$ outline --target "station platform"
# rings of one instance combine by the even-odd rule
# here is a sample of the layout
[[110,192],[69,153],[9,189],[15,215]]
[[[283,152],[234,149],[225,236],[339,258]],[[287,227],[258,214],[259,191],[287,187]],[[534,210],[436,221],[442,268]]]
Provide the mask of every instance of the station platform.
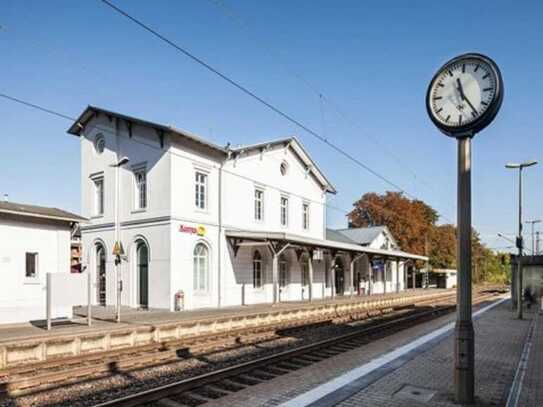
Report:
[[92,307],[92,326],[86,325],[86,307],[75,308],[75,318],[69,321],[57,321],[50,331],[44,330],[45,325],[21,324],[0,326],[0,369],[24,363],[42,362],[55,358],[120,349],[126,347],[179,340],[201,335],[218,333],[250,327],[264,327],[269,324],[275,324],[288,321],[306,321],[352,313],[361,312],[413,304],[424,299],[442,296],[454,291],[441,289],[416,289],[397,293],[366,296],[345,296],[301,302],[286,302],[273,305],[269,303],[178,312],[171,312],[160,310],[139,310],[123,307],[121,311],[121,323],[115,322],[115,307]]
[[[391,335],[356,349],[341,354],[231,395],[220,400],[223,405],[252,406],[313,407],[336,406],[349,407],[360,406],[382,407],[436,406],[445,407],[459,406],[454,400],[453,361],[455,315],[451,314]],[[476,406],[534,407],[543,405],[543,317],[536,306],[526,311],[524,320],[517,320],[508,297],[498,301],[483,304],[474,309],[476,385]],[[209,406],[220,405],[212,402]]]

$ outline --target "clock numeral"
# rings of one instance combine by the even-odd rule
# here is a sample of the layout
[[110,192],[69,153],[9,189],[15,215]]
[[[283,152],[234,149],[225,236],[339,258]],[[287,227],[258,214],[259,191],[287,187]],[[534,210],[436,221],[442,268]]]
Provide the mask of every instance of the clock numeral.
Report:
[[490,76],[490,73],[486,73],[482,78],[483,80]]
[[443,98],[442,96],[437,96],[433,98],[434,102],[436,100],[439,100]]
[[462,73],[466,73],[465,72],[466,65],[464,63],[462,66]]
[[448,115],[445,120],[445,122],[448,122],[451,116],[452,115]]
[[436,114],[439,113],[443,110],[443,107],[439,108],[436,112]]
[[481,65],[477,64],[474,70],[474,72],[478,72],[476,71],[478,70],[480,66]]
[[474,111],[471,112],[471,113],[474,119],[475,118],[477,117],[477,113]]
[[459,115],[458,122],[459,125],[463,124],[462,123],[462,115]]
[[442,83],[438,83],[439,88],[440,87],[444,87],[444,84]]
[[481,104],[485,106],[488,106],[488,103],[484,101],[482,101]]
[[484,92],[488,91],[492,91],[494,89],[491,87],[487,87],[489,88],[484,88],[483,90]]
[[453,76],[453,74],[449,69],[448,73],[452,78]]

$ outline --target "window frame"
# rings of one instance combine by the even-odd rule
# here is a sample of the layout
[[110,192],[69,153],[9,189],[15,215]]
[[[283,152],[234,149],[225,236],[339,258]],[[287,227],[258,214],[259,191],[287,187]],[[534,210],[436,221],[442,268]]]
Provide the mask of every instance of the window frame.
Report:
[[[255,187],[254,190],[254,219],[255,221],[260,223],[264,222],[265,199],[265,193],[264,189],[259,187]],[[260,194],[260,197],[257,195]]]
[[[193,286],[192,286],[194,293],[200,293],[205,294],[209,293],[210,287],[210,250],[209,245],[202,241],[198,241],[195,245],[193,251]],[[197,254],[197,250],[201,247],[205,250],[205,256],[201,252]],[[202,273],[202,265],[201,260],[203,260],[205,265],[205,271],[206,272]],[[205,283],[202,289],[202,281]],[[202,275],[204,277],[202,280]]]
[[[39,252],[25,252],[25,280],[28,280],[33,281],[39,279]],[[34,275],[28,275],[29,257],[29,255],[34,256],[33,263],[34,271]]]
[[[195,169],[194,176],[194,190],[195,194],[194,199],[194,206],[197,211],[208,211],[208,203],[209,177],[209,173],[200,169]],[[199,180],[199,176],[203,177],[203,182]],[[203,201],[203,206],[200,205]],[[203,193],[201,192],[203,188]]]
[[[147,210],[149,202],[148,186],[147,169],[145,165],[134,167],[132,169],[134,180],[134,211],[143,211]],[[138,175],[143,174],[144,178],[144,188],[143,192],[145,203],[144,207],[141,204],[142,196],[142,191],[140,188],[140,184],[138,181]]]
[[[264,275],[263,266],[264,264],[262,256],[259,250],[255,250],[253,254],[252,264],[253,270],[253,288],[259,290],[263,289],[264,285]],[[256,284],[257,282],[258,280],[258,284]]]
[[310,206],[309,202],[304,201],[302,204],[302,229],[305,230],[309,230],[310,228]]
[[[93,200],[92,217],[96,218],[99,217],[103,217],[105,213],[105,178],[103,173],[98,173],[100,174],[95,174],[90,177],[93,187]],[[101,184],[101,197],[98,196],[98,184]],[[98,210],[100,207],[100,211]]]
[[289,197],[283,194],[280,198],[280,223],[282,227],[288,227],[289,221]]

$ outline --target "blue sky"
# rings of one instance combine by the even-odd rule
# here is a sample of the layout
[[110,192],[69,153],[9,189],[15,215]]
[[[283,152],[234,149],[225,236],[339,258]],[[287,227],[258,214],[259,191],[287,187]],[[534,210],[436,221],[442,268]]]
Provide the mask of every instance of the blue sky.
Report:
[[[176,2],[114,0],[120,6],[346,150],[412,194],[429,203],[448,219],[455,219],[456,195],[456,142],[440,134],[427,117],[424,98],[428,83],[437,68],[452,56],[470,51],[488,54],[501,66],[506,91],[503,106],[495,122],[475,138],[473,145],[473,223],[492,248],[510,245],[495,233],[516,233],[516,173],[503,169],[504,162],[542,158],[541,120],[543,7],[539,1],[446,2],[426,1],[269,1],[209,0]],[[97,0],[77,1],[26,1],[4,0],[0,5],[0,91],[76,117],[88,103],[190,130],[219,144],[244,144],[290,135],[298,136],[340,192],[329,203],[347,210],[364,192],[390,190],[390,186],[343,158],[322,143],[123,18]],[[8,193],[13,201],[55,206],[78,212],[80,207],[79,140],[64,133],[70,123],[0,98],[0,194]],[[525,219],[541,217],[543,164],[525,172]],[[329,210],[329,226],[345,226],[344,214]],[[319,98],[320,91],[333,105]],[[337,114],[335,104],[345,115]]]

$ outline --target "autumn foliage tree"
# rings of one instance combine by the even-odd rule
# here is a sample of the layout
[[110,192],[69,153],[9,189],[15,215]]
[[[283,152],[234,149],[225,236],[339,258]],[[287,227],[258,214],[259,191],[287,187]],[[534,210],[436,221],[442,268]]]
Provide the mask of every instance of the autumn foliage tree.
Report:
[[[348,215],[350,227],[365,227],[386,225],[394,236],[402,250],[417,254],[428,256],[431,268],[439,268],[456,269],[456,226],[451,224],[437,225],[438,215],[433,208],[422,201],[409,199],[399,192],[386,192],[383,196],[376,193],[366,193],[357,201],[353,205],[353,209]],[[509,277],[509,264],[503,260],[505,255],[495,253],[483,244],[477,231],[472,230],[472,274],[474,283],[489,282],[506,282]]]
[[433,226],[437,222],[438,216],[435,210],[420,200],[411,200],[398,192],[386,192],[383,196],[375,193],[366,193],[361,198],[353,204],[354,208],[348,215],[349,223],[352,227],[362,227],[386,225],[396,239],[399,245],[403,250],[422,255],[426,254],[429,236]]

